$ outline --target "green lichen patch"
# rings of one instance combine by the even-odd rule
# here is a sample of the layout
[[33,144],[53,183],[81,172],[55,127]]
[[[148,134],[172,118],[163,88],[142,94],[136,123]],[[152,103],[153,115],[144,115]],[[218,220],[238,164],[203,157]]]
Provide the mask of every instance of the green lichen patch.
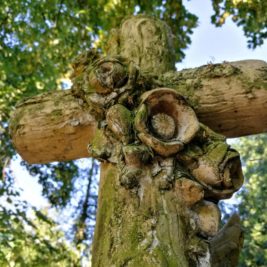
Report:
[[16,132],[17,132],[21,125],[21,120],[24,116],[25,115],[24,111],[26,110],[21,109],[17,109],[11,116],[9,127],[9,132],[12,137]]
[[127,144],[132,140],[132,136],[133,128],[132,130],[133,124],[133,117],[131,111],[127,109],[127,108],[120,104],[116,104],[111,107],[107,112],[106,117],[107,124],[109,128],[113,133],[118,140],[125,144]]
[[199,76],[203,77],[204,78],[214,78],[229,77],[235,75],[242,73],[241,72],[239,68],[230,64],[230,63],[225,62],[221,64],[209,64],[202,67],[198,68]]
[[192,69],[188,69],[181,72],[168,72],[160,76],[159,79],[161,86],[167,87],[175,89],[178,93],[184,96],[184,97],[191,106],[196,107],[197,107],[198,103],[198,99],[195,96],[196,89],[197,90],[203,88],[201,80],[202,79],[197,76],[195,76],[195,71]]
[[263,67],[259,69],[260,73],[259,77],[253,81],[253,83],[251,85],[252,88],[263,89],[267,90],[267,67]]
[[95,133],[94,137],[91,143],[88,147],[89,154],[93,157],[98,159],[101,160],[106,160],[110,157],[111,153],[111,145],[109,141],[104,133],[104,131],[100,129],[97,129]]
[[60,118],[63,114],[63,113],[62,109],[56,109],[52,111],[51,114],[51,118],[54,119],[58,119],[59,116]]

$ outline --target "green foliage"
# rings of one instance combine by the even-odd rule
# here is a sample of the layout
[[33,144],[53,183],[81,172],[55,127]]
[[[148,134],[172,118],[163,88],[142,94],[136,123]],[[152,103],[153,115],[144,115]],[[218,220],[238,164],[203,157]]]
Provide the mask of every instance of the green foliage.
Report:
[[45,164],[34,164],[30,165],[23,161],[22,160],[21,165],[25,165],[30,174],[30,175],[34,176],[38,178],[38,182],[42,185],[43,195],[47,197],[52,206],[64,208],[68,203],[71,197],[71,194],[73,189],[73,185],[79,177],[78,172],[78,166],[73,161],[69,162],[64,162]]
[[244,161],[244,171],[246,180],[244,188],[238,195],[240,202],[238,208],[243,222],[245,233],[245,239],[239,266],[246,267],[263,266],[267,266],[267,195],[266,197],[267,188],[267,135],[265,134],[241,138],[238,147]]
[[16,213],[5,209],[1,206],[0,211],[0,227],[1,231],[0,236],[0,266],[9,266],[28,267],[39,266],[37,267],[48,266],[55,267],[80,266],[79,259],[79,252],[65,242],[63,233],[57,229],[57,225],[51,221],[41,212],[32,212],[30,220],[23,212]]
[[10,171],[7,168],[4,173],[4,179],[0,184],[0,266],[7,267],[13,266],[24,267],[43,266],[60,267],[71,266],[73,267],[80,266],[80,251],[70,244],[67,244],[62,231],[58,230],[58,225],[50,219],[46,211],[40,211],[30,207],[29,203],[24,202],[18,198],[19,194],[18,190],[13,185],[14,181]]
[[238,25],[242,27],[245,35],[248,39],[248,44],[249,48],[255,48],[263,44],[265,39],[267,38],[267,1],[265,0],[228,0],[214,0],[212,2],[215,13],[212,17],[212,21],[216,26],[220,26],[224,24],[228,16],[231,16],[233,21]]

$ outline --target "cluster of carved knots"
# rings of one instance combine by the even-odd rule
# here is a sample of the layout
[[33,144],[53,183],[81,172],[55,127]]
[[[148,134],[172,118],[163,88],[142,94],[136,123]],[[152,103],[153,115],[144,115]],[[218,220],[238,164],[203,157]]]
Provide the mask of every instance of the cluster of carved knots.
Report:
[[[120,184],[131,191],[139,188],[143,177],[149,175],[158,187],[159,191],[170,190],[178,184],[182,188],[181,192],[187,205],[190,206],[203,199],[211,201],[206,204],[217,210],[216,202],[221,199],[228,198],[242,186],[243,178],[239,154],[226,143],[225,137],[214,132],[206,126],[200,123],[194,111],[188,104],[183,96],[173,89],[167,88],[149,88],[135,65],[122,58],[101,58],[96,60],[84,75],[84,89],[86,101],[90,103],[91,111],[99,121],[99,127],[94,140],[89,147],[89,153],[98,159],[118,164],[120,172]],[[208,229],[206,235],[215,234]],[[202,192],[199,198],[196,192]]]

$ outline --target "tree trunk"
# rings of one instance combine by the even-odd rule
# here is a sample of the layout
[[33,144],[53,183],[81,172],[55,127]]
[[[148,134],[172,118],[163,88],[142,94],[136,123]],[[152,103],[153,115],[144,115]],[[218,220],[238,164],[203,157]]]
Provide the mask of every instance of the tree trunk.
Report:
[[[156,183],[157,181],[151,179],[151,175],[148,169],[146,175],[142,179],[139,190],[134,191],[130,191],[121,186],[118,175],[119,171],[114,165],[106,163],[101,165],[101,177],[97,221],[94,237],[93,252],[93,257],[92,262],[94,267],[111,266],[126,266],[131,267],[144,266],[148,267],[163,266],[175,267],[180,266],[184,267],[193,266],[189,260],[190,248],[196,240],[193,233],[188,232],[188,226],[189,222],[184,211],[184,207],[179,200],[178,190],[164,191],[160,192]],[[198,241],[203,244],[202,250],[203,256],[208,256],[208,244],[199,239]]]

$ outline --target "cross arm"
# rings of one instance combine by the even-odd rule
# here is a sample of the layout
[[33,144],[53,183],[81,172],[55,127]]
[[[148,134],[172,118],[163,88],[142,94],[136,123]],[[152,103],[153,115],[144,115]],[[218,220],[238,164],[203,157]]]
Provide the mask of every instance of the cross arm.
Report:
[[267,128],[267,62],[259,60],[244,60],[233,62],[225,62],[221,64],[210,64],[192,69],[187,69],[177,72],[172,75],[165,74],[164,84],[175,89],[187,98],[190,103],[194,108],[198,116],[199,120],[215,131],[220,133],[229,138],[239,137],[266,132]]
[[[246,60],[237,62],[202,66],[198,68],[163,74],[155,84],[155,86],[161,85],[175,89],[187,98],[189,102],[195,109],[200,121],[216,131],[228,137],[236,137],[265,132],[267,128],[267,63],[259,60]],[[71,160],[90,156],[87,150],[87,145],[92,141],[97,125],[93,116],[89,113],[88,105],[81,99],[73,95],[72,90],[65,90],[48,93],[25,100],[17,106],[10,120],[10,133],[14,146],[23,159],[31,163],[43,163],[57,161]]]
[[58,91],[36,96],[25,100],[18,104],[10,120],[10,132],[14,146],[23,159],[30,163],[45,163],[55,161],[64,161],[87,157],[89,156],[87,149],[87,145],[93,137],[96,127],[96,122],[92,116],[86,110],[83,101],[73,96],[71,90]]

